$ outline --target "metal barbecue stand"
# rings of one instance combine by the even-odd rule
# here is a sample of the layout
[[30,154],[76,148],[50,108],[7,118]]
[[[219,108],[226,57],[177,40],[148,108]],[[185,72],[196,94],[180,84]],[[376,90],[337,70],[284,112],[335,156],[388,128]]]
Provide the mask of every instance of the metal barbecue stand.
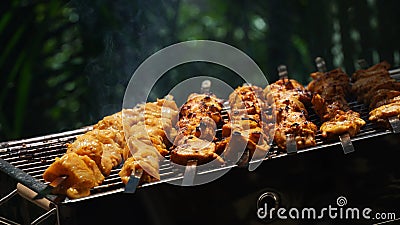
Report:
[[[38,224],[44,221],[52,215],[56,215],[57,223],[60,224],[60,217],[59,210],[60,206],[70,203],[79,202],[100,197],[125,192],[125,187],[118,175],[120,168],[114,168],[102,184],[93,188],[90,196],[77,199],[70,199],[50,194],[52,187],[42,178],[42,174],[54,160],[55,157],[61,157],[66,151],[66,144],[74,141],[76,137],[92,129],[91,125],[80,129],[49,135],[21,140],[0,143],[0,170],[17,181],[16,189],[11,192],[0,200],[0,206],[18,194],[25,199],[27,199],[46,211],[43,215],[31,222],[31,224]],[[368,120],[368,107],[356,101],[353,101],[348,103],[352,110],[359,112],[361,116],[368,123],[361,130],[359,134],[351,139],[352,142],[399,132],[399,119],[391,119],[392,130],[388,130],[380,128]],[[160,181],[144,184],[140,187],[142,188],[169,181],[186,182],[188,178],[192,179],[191,170],[195,169],[195,165],[188,165],[188,171],[176,171],[170,161],[167,157],[160,162]],[[316,146],[298,150],[292,146],[287,154],[283,152],[274,144],[273,144],[266,158],[262,161],[315,150],[343,144],[343,148],[350,143],[344,144],[340,140],[332,141],[328,141],[324,140],[319,132],[316,136]],[[194,173],[198,176],[204,175],[238,166],[236,165],[204,171],[195,171]],[[400,80],[400,68],[389,71],[392,77]],[[19,224],[1,216],[0,217],[0,224]],[[310,113],[310,120],[318,125],[321,124],[316,114]],[[257,163],[257,161],[253,161],[248,164]],[[282,67],[280,72],[285,73]]]

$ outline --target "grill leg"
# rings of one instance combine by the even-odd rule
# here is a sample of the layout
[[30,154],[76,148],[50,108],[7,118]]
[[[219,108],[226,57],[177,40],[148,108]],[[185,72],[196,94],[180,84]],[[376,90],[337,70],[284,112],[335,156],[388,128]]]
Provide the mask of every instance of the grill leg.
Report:
[[0,200],[0,206],[6,202],[11,198],[17,194],[17,189],[14,190]]
[[57,209],[55,208],[53,208],[49,211],[48,211],[42,215],[40,216],[31,223],[31,225],[35,225],[40,223],[44,221],[52,215],[56,213],[57,211]]

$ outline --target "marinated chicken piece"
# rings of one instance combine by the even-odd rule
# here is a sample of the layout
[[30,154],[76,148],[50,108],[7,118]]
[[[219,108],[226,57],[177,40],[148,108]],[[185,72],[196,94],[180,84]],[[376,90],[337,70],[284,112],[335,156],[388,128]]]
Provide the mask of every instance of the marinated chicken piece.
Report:
[[182,165],[187,165],[188,161],[193,160],[197,160],[197,164],[199,165],[207,163],[216,159],[223,162],[219,155],[216,151],[216,144],[207,140],[202,139],[192,135],[188,136],[183,136],[180,143],[171,153],[171,160],[176,163]]
[[223,136],[227,138],[228,145],[224,154],[225,157],[234,158],[239,156],[238,153],[244,150],[249,152],[249,157],[252,158],[256,150],[260,150],[257,154],[265,156],[270,148],[267,124],[264,111],[266,110],[266,106],[262,88],[255,86],[246,85],[241,87],[236,88],[233,93],[229,96],[229,102],[231,110],[230,118],[230,122],[223,126]]
[[[125,184],[127,184],[132,174],[135,174],[135,171],[138,170],[143,170],[136,159],[132,157],[129,157],[124,163],[119,174],[120,177],[122,182]],[[140,179],[139,184],[148,183],[156,181],[158,180],[155,178],[154,178],[147,173],[143,173]]]
[[43,175],[44,179],[49,182],[52,182],[59,178],[66,177],[58,186],[56,186],[53,192],[55,194],[61,194],[66,195],[70,198],[78,198],[90,195],[90,189],[102,183],[104,179],[104,177],[98,168],[95,162],[86,155],[80,156],[73,152],[64,155],[60,158],[56,158],[54,163],[51,164],[49,168],[47,168]]
[[174,147],[171,151],[171,156],[170,158],[172,162],[183,165],[187,165],[187,160],[197,160],[197,164],[203,164],[216,159],[220,160],[219,155],[221,150],[223,150],[216,141],[215,132],[217,125],[221,125],[223,122],[221,113],[222,107],[221,100],[210,94],[191,94],[188,98],[187,102],[182,106],[179,115],[179,119],[176,125],[178,132],[174,142]]
[[268,104],[272,104],[274,103],[276,99],[280,99],[284,100],[288,97],[295,98],[306,106],[310,105],[311,103],[311,96],[309,92],[299,83],[295,80],[291,79],[280,79],[274,83],[269,85],[265,88],[263,92],[265,97],[268,102]]
[[104,175],[108,176],[113,168],[119,165],[123,160],[127,158],[129,154],[129,150],[126,145],[123,130],[119,130],[115,128],[122,128],[121,115],[121,111],[111,116],[106,117],[95,125],[92,130],[82,135],[78,136],[76,140],[72,143],[67,145],[67,153],[74,152],[80,155],[86,155],[96,162],[97,165]]
[[140,182],[155,180],[160,180],[159,169],[159,162],[161,158],[169,153],[168,149],[171,145],[173,139],[176,135],[176,131],[172,124],[175,121],[178,114],[178,109],[175,103],[172,99],[158,99],[157,102],[152,102],[138,105],[133,109],[127,109],[122,111],[124,119],[123,122],[125,129],[127,140],[127,144],[133,156],[126,160],[119,174],[122,180],[126,183],[128,179],[126,178],[137,170],[144,170],[144,173]]
[[264,90],[264,95],[269,105],[275,105],[275,115],[276,121],[274,141],[281,149],[286,150],[287,135],[293,135],[297,148],[300,149],[316,145],[315,136],[317,132],[317,128],[315,124],[308,120],[308,113],[305,106],[311,104],[311,95],[301,84],[294,80],[288,79],[281,79],[276,82],[267,86]]
[[334,118],[330,120],[325,122],[321,125],[320,129],[322,132],[322,136],[331,139],[345,133],[349,133],[351,137],[356,135],[356,134],[360,132],[360,128],[365,125],[365,120],[361,119],[359,113],[350,110],[346,112],[339,110]]
[[[124,114],[132,116],[122,120],[122,112],[107,116],[94,125],[92,130],[82,135],[78,136],[74,142],[67,145],[67,153],[61,158],[56,158],[55,162],[44,172],[43,176],[46,181],[50,182],[66,176],[65,180],[55,188],[55,193],[66,195],[71,198],[76,198],[90,195],[90,189],[98,185],[104,180],[104,176],[108,176],[113,168],[119,166],[125,159],[126,168],[132,167],[130,162],[134,163],[133,168],[144,168],[157,178],[159,178],[158,171],[158,158],[163,154],[168,153],[169,142],[169,138],[173,138],[177,132],[173,129],[171,120],[177,115],[177,109],[176,105],[173,101],[159,100],[155,103],[151,103],[139,105],[133,109],[128,109],[124,110]],[[129,134],[127,144],[125,140],[124,125]],[[148,180],[153,179],[150,175],[144,173],[143,180]],[[128,144],[133,150],[133,157],[128,158],[131,153],[128,148]],[[146,118],[141,120],[143,114]],[[128,168],[123,173],[127,174]],[[166,132],[162,131],[165,127]]]
[[310,82],[307,88],[309,91],[313,93],[312,103],[314,107],[314,110],[323,122],[320,129],[324,138],[332,139],[343,134],[348,133],[351,137],[356,135],[360,131],[361,127],[365,125],[365,121],[361,119],[359,113],[352,111],[348,105],[346,97],[350,92],[350,78],[340,69],[336,69],[325,73],[317,72],[310,75],[314,80]]
[[396,116],[399,120],[400,118],[400,101],[395,102],[380,106],[381,107],[376,108],[369,113],[370,117],[368,119],[376,123],[384,126],[388,128],[391,127],[388,118]]
[[[108,176],[113,168],[117,167],[121,162],[127,158],[129,154],[129,150],[125,143],[125,139],[122,125],[121,112],[109,116],[105,117],[93,126],[93,130],[89,131],[84,134],[78,136],[74,142],[67,144],[67,151],[61,161],[57,159],[44,173],[43,176],[46,181],[51,182],[57,178],[53,177],[57,174],[60,177],[67,176],[66,180],[60,185],[55,188],[56,193],[66,195],[71,198],[82,197],[90,194],[89,189],[101,183],[105,176]],[[85,171],[85,174],[79,174],[74,170]],[[102,179],[97,178],[100,170]],[[73,166],[75,163],[80,163],[79,166]],[[84,167],[83,161],[89,166]],[[95,180],[99,182],[89,182]],[[52,178],[49,174],[53,174]],[[91,176],[95,177],[89,178]]]

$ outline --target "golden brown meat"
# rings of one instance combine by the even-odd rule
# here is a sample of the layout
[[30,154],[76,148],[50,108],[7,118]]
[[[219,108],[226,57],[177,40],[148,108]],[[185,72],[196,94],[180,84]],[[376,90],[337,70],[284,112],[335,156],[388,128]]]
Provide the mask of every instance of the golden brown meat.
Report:
[[56,158],[54,163],[51,164],[49,168],[47,168],[43,175],[44,179],[49,182],[52,182],[65,176],[66,178],[59,185],[54,188],[54,194],[61,194],[66,195],[71,198],[78,198],[90,195],[90,189],[98,185],[104,181],[104,177],[98,168],[95,162],[86,155],[80,156],[75,153],[71,152],[64,155],[60,158]]
[[379,106],[381,107],[376,108],[369,113],[370,117],[368,119],[376,123],[384,126],[389,128],[390,126],[390,122],[389,124],[388,118],[392,117],[396,117],[400,120],[400,100],[385,105]]
[[229,97],[229,102],[231,110],[230,118],[230,122],[223,126],[223,136],[226,137],[229,144],[226,149],[225,156],[228,157],[236,157],[238,153],[244,150],[248,150],[250,159],[253,156],[256,150],[260,150],[259,155],[265,155],[268,151],[270,149],[269,142],[268,130],[264,113],[266,109],[266,106],[262,88],[254,86],[247,85],[236,88],[234,91]]
[[[44,172],[43,176],[46,181],[51,182],[63,177],[67,177],[55,189],[55,193],[66,195],[71,198],[83,197],[90,194],[90,189],[100,184],[104,179],[104,177],[109,175],[112,169],[120,165],[125,160],[125,168],[131,167],[135,168],[146,169],[155,179],[159,178],[158,171],[158,156],[168,154],[168,138],[173,138],[175,134],[172,125],[172,120],[177,114],[177,109],[176,105],[173,101],[159,100],[155,103],[151,103],[139,105],[133,109],[122,110],[126,116],[122,121],[122,111],[104,118],[94,125],[92,130],[77,137],[73,143],[67,145],[67,152],[62,158],[56,158],[55,162]],[[146,173],[143,177],[143,180],[150,180],[152,177]],[[126,144],[124,129],[128,132],[128,142]],[[130,154],[128,143],[133,153],[133,157],[127,159]],[[129,173],[128,168],[121,172]]]
[[360,114],[351,110],[345,112],[340,110],[338,110],[336,116],[332,119],[323,123],[320,128],[322,132],[322,136],[331,139],[345,133],[350,133],[348,134],[352,137],[356,135],[356,134],[360,132],[360,128],[365,125],[365,121],[364,120],[360,118]]
[[340,69],[336,69],[326,73],[318,72],[309,75],[314,79],[306,88],[313,94],[312,103],[314,107],[314,110],[324,123],[321,125],[320,130],[324,138],[331,139],[343,134],[348,133],[351,137],[356,135],[360,131],[361,127],[365,125],[365,121],[361,119],[359,113],[355,112],[350,109],[346,100],[346,95],[350,94],[350,78]]
[[276,121],[274,141],[281,149],[286,150],[286,145],[287,135],[293,135],[298,149],[300,149],[316,145],[315,136],[317,132],[317,128],[315,124],[308,120],[308,113],[305,106],[310,104],[310,95],[306,89],[300,84],[297,81],[289,79],[281,79],[276,82],[267,86],[264,90],[264,95],[270,105],[275,105],[275,114]]
[[121,112],[106,117],[95,125],[92,130],[82,135],[78,136],[76,140],[72,143],[67,145],[67,153],[74,152],[80,155],[86,155],[96,162],[97,165],[104,175],[108,176],[113,168],[119,165],[123,160],[127,158],[129,154],[129,150],[126,145],[122,125]]
[[125,128],[127,143],[133,156],[126,160],[119,174],[123,182],[127,182],[129,176],[137,170],[144,170],[144,174],[142,175],[141,182],[160,179],[159,170],[159,162],[161,158],[169,153],[168,149],[171,145],[172,140],[176,135],[176,131],[172,124],[175,121],[178,114],[178,109],[174,101],[166,99],[158,99],[157,102],[151,102],[139,105],[132,109],[126,109],[122,111],[124,119],[123,124]]
[[221,125],[223,122],[221,113],[222,107],[221,100],[210,94],[191,94],[188,98],[187,102],[182,106],[179,115],[179,119],[176,125],[178,129],[178,134],[174,142],[175,147],[171,152],[171,161],[183,165],[187,165],[187,160],[197,160],[198,164],[206,163],[216,159],[220,160],[219,155],[223,149],[217,142],[216,144],[215,132],[217,125]]
[[67,145],[67,152],[61,159],[57,158],[43,174],[43,178],[49,183],[66,176],[65,180],[54,189],[56,193],[66,195],[71,198],[83,197],[90,194],[90,189],[99,184],[103,181],[104,177],[109,175],[112,168],[114,168],[129,156],[129,150],[125,143],[124,133],[122,127],[122,123],[121,112],[120,112],[104,118],[94,125],[92,130],[78,136],[74,142]]

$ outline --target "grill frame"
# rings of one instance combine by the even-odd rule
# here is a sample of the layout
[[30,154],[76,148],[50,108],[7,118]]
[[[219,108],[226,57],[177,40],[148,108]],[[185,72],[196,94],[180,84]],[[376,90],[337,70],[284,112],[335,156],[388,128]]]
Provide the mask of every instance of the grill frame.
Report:
[[[60,157],[66,152],[66,148],[65,144],[73,141],[75,137],[92,129],[92,127],[88,126],[80,129],[32,138],[21,140],[0,143],[0,158],[10,164],[6,169],[6,174],[12,174],[15,167],[25,173],[25,182],[21,180],[23,184],[35,191],[39,191],[49,184],[43,180],[42,175],[45,169],[53,162],[55,157]],[[118,175],[120,167],[113,169],[110,175],[106,178],[102,184],[92,189],[90,196],[77,199],[66,199],[61,202],[56,202],[55,197],[51,195],[46,198],[57,204],[81,201],[124,191],[124,185],[121,181]],[[390,130],[382,129],[368,121],[368,109],[362,104],[353,101],[349,103],[351,109],[361,113],[361,117],[368,122],[361,130],[359,134],[351,139],[353,142],[364,139],[390,134],[392,133]],[[149,183],[141,185],[144,187],[170,181],[178,181],[183,179],[183,171],[179,171],[170,164],[167,157],[160,164],[160,172],[161,180],[156,182]],[[317,145],[313,147],[298,150],[297,153],[302,153],[330,147],[340,145],[340,140],[330,141],[323,140],[319,131],[316,136]],[[280,151],[274,143],[271,149],[264,161],[287,156],[288,154]],[[321,122],[313,112],[310,116],[310,120],[318,125]],[[216,172],[219,169],[215,169],[207,171],[203,171],[198,174],[203,174]],[[233,165],[220,168],[220,170],[228,170],[238,165]],[[250,163],[256,163],[256,161]]]

